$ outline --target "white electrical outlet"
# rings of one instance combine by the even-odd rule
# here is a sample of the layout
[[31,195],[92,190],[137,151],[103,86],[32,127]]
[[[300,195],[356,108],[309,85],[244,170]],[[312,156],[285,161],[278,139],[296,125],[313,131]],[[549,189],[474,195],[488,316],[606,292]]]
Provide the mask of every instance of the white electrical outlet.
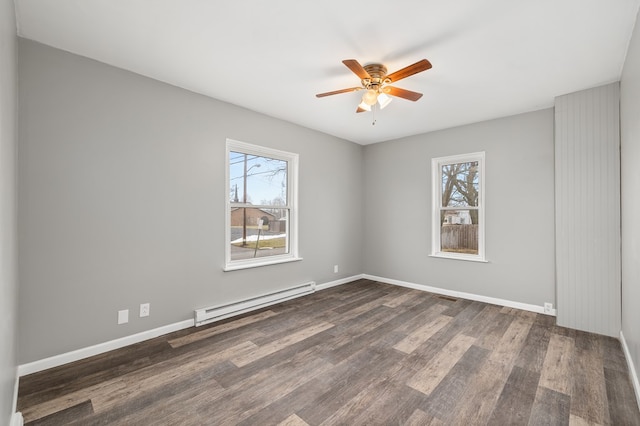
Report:
[[146,317],[150,315],[150,303],[142,303],[144,304],[140,304],[139,318],[140,317]]
[[554,312],[553,305],[554,304],[546,302],[548,303],[544,303],[544,313],[547,314],[553,314]]
[[338,265],[334,265],[334,273],[338,273],[339,271],[339,267]]
[[127,308],[126,310],[122,310],[118,311],[118,324],[121,324],[128,323],[129,319],[128,317],[129,313],[129,311]]

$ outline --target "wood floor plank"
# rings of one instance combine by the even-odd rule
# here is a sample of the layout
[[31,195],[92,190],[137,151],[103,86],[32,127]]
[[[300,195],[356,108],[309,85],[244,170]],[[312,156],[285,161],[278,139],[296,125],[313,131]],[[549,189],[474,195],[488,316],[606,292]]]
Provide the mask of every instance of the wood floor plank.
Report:
[[[336,317],[332,319],[339,323],[328,332],[334,337],[331,348],[336,348],[356,337],[375,329],[381,324],[389,320],[389,318],[398,314],[398,313],[385,306],[373,307],[366,311],[360,313],[356,316],[350,317],[341,317],[338,322]],[[327,350],[330,348],[327,346]]]
[[220,373],[220,368],[205,368],[188,376],[181,375],[169,385],[162,387],[157,387],[147,392],[138,392],[126,398],[120,400],[109,409],[98,412],[91,416],[80,417],[68,425],[80,425],[85,426],[89,424],[120,426],[147,424],[159,425],[164,424],[170,425],[184,422],[183,416],[180,412],[181,407],[187,406],[194,407],[193,403],[199,396],[204,395],[213,400],[223,394],[226,390],[215,382],[215,376]]
[[437,357],[432,359],[407,382],[407,385],[427,395],[433,390],[448,373],[451,369],[471,346],[476,339],[460,334],[455,337],[444,347]]
[[[386,351],[375,349],[369,350],[361,350],[349,358],[336,365],[326,374],[317,376],[312,380],[303,384],[295,391],[273,402],[242,422],[241,425],[250,426],[258,424],[277,424],[293,413],[303,416],[308,421],[308,416],[314,416],[319,421],[309,424],[317,424],[322,421],[324,413],[323,404],[333,400],[344,401],[353,397],[353,392],[360,386],[364,386],[371,381],[376,379],[376,370],[378,375],[383,375],[385,371],[397,361],[393,353],[390,360],[385,358]],[[356,366],[366,365],[370,368],[363,374]],[[303,412],[311,407],[311,412]],[[331,416],[331,412],[325,415]]]
[[[216,352],[167,371],[162,374],[156,374],[150,371],[141,371],[123,377],[121,381],[125,386],[110,392],[97,393],[92,399],[95,412],[102,412],[110,409],[128,399],[134,398],[144,393],[150,392],[155,392],[159,389],[168,386],[182,378],[188,377],[192,374],[200,375],[202,370],[206,369],[239,353],[245,353],[254,350],[255,346],[250,342],[246,342],[221,352]],[[215,381],[211,380],[209,384],[210,389],[222,388]]]
[[92,399],[96,411],[100,412],[108,409],[120,399],[131,398],[139,392],[146,392],[172,383],[175,378],[200,372],[204,369],[210,369],[217,364],[228,360],[236,356],[254,351],[256,347],[252,342],[248,341],[219,351],[211,351],[198,357],[187,360],[182,357],[183,362],[177,364],[171,360],[127,374],[118,379],[125,386],[119,389],[113,389],[108,392],[95,393]]
[[[463,332],[466,335],[477,339],[486,334],[488,329],[496,322],[496,319],[500,313],[500,308],[494,305],[485,305],[475,318],[467,324]],[[499,315],[505,318],[505,324],[508,318],[506,315]],[[475,345],[480,346],[478,341]],[[503,335],[502,331],[499,335]],[[507,322],[510,323],[511,319]]]
[[541,372],[544,361],[547,351],[551,334],[549,328],[534,323],[531,328],[524,343],[523,348],[518,355],[515,365],[520,367],[537,373]]
[[528,423],[529,426],[564,426],[569,425],[570,419],[570,398],[568,395],[540,386],[539,385],[532,409],[531,416]]
[[[359,425],[369,425],[380,424],[384,425],[395,424],[405,424],[413,413],[414,409],[413,404],[402,404],[404,400],[411,398],[407,393],[405,385],[400,385],[393,380],[385,380],[376,391],[377,397],[373,399],[366,409],[362,410],[355,416],[350,424]],[[350,416],[346,418],[348,422]]]
[[386,306],[391,308],[395,308],[417,297],[424,295],[424,293],[417,290],[412,290],[404,292],[397,295],[393,294],[391,298],[387,301],[383,303],[385,307]]
[[66,395],[45,401],[39,404],[31,406],[26,406],[19,408],[22,413],[25,423],[27,423],[53,414],[59,411],[67,410],[92,399],[86,395],[91,395],[115,392],[122,389],[126,386],[121,379],[113,379]]
[[478,303],[463,299],[457,299],[453,302],[449,301],[449,298],[444,297],[440,296],[441,298],[441,302],[446,304],[450,307],[445,311],[444,310],[443,315],[448,315],[453,317],[457,317],[460,313],[466,310],[470,305]]
[[514,366],[510,374],[488,422],[488,424],[503,425],[525,425],[529,422],[539,380],[539,373],[529,370]]
[[264,323],[256,324],[255,328],[261,331],[263,334],[252,341],[259,346],[264,346],[289,337],[289,336],[298,332],[302,329],[316,326],[317,324],[331,322],[327,320],[330,316],[322,314],[318,315],[301,312],[292,312],[279,318],[274,317],[264,321]]
[[375,424],[404,424],[424,399],[424,395],[406,386],[407,382],[413,373],[398,363],[381,372],[360,392],[352,398],[322,423],[323,425],[342,424],[370,425]]
[[199,328],[185,329],[84,360],[20,378],[18,405],[29,425],[41,424],[133,426],[214,425],[412,425],[486,425],[503,424],[560,425],[567,424],[640,425],[640,415],[622,350],[618,340],[557,326],[550,316],[461,299],[452,298],[362,279]]
[[[265,387],[273,386],[281,391],[295,382],[302,380],[308,380],[309,376],[301,373],[307,365],[313,372],[316,367],[329,366],[322,361],[310,356],[312,352],[307,350],[299,353],[290,360],[283,360],[278,364],[262,370],[257,374],[231,386],[221,392],[206,386],[193,394],[189,390],[185,391],[190,394],[188,398],[182,400],[178,409],[166,412],[159,420],[152,409],[149,413],[149,418],[154,418],[153,422],[147,421],[140,421],[140,417],[129,423],[124,422],[118,424],[165,424],[170,425],[183,423],[184,419],[189,419],[189,424],[235,424],[241,420],[242,416],[250,415],[251,410],[259,409],[270,396],[269,392],[265,392]],[[257,404],[252,408],[247,408],[243,400],[243,391],[247,388],[246,403]],[[317,374],[321,373],[323,369],[317,368]]]
[[335,313],[333,309],[330,317],[332,321],[338,321],[341,323],[347,322],[368,314],[371,310],[379,311],[383,311],[390,312],[391,308],[388,307],[383,303],[384,299],[375,299],[361,305],[356,306],[352,306],[350,309],[339,312],[337,318]]
[[385,296],[388,294],[380,289],[376,289],[375,291],[363,293],[356,298],[352,300],[348,304],[344,304],[331,310],[339,314],[345,313],[356,308],[358,313],[363,311],[363,306],[377,306],[380,298]]
[[443,327],[448,324],[451,319],[449,316],[440,315],[432,321],[428,322],[411,333],[407,337],[393,347],[402,352],[409,354],[413,352],[416,348],[424,343]]
[[417,348],[403,360],[404,367],[418,371],[424,367],[425,361],[435,357],[442,349],[446,345],[457,335],[463,332],[476,317],[482,312],[486,305],[478,304],[467,304],[465,308],[458,313],[459,314],[437,332],[424,344]]
[[123,414],[125,416],[118,417],[115,421],[109,418],[109,413],[105,413],[108,420],[106,422],[97,424],[105,424],[117,426],[144,425],[162,426],[185,425],[217,424],[215,416],[211,416],[209,420],[203,423],[202,419],[197,415],[203,407],[209,406],[217,401],[225,394],[225,390],[215,389],[210,389],[202,384],[172,395],[157,404],[153,404],[148,407],[140,408],[136,412],[125,406],[122,409],[123,413],[119,413],[120,410],[114,410],[110,413]]
[[209,404],[199,409],[196,416],[203,422],[215,417],[217,424],[236,424],[254,414],[271,403],[298,389],[302,385],[311,380],[317,375],[324,374],[331,369],[332,365],[321,359],[314,356],[312,350],[299,354],[291,361],[280,364],[263,371],[258,377],[251,377],[243,383],[239,383],[230,388],[228,392],[218,399],[215,404]]
[[85,417],[93,414],[93,409],[91,401],[87,400],[67,408],[37,419],[26,423],[29,426],[57,426],[71,423],[75,419],[79,417]]
[[572,426],[603,426],[603,424],[602,423],[598,423],[590,422],[583,418],[579,416],[574,414],[570,414],[569,421],[569,425]]
[[500,312],[507,315],[512,315],[515,310],[515,308],[505,306],[501,308]]
[[[501,313],[499,313],[489,321],[480,323],[485,327],[478,333],[476,345],[492,351],[496,346],[512,322],[514,317]],[[471,328],[479,327],[476,325],[472,325]],[[468,331],[466,334],[470,334]]]
[[607,368],[626,373],[628,369],[626,361],[620,341],[613,338],[604,337],[602,341],[603,351],[603,361]]
[[480,373],[490,353],[489,350],[473,345],[454,366],[431,393],[424,403],[420,405],[421,409],[446,424],[451,424],[451,420],[455,415],[457,407],[462,399],[464,394],[468,389],[473,378]]
[[[172,351],[168,344],[160,339],[153,339],[144,343],[129,346],[127,351],[114,351],[77,361],[73,363],[21,377],[20,393],[17,406],[33,406],[48,400],[66,395],[104,382],[118,377],[122,374],[152,365],[159,360],[163,359]],[[59,383],[52,387],[51,383]]]
[[439,426],[446,424],[436,418],[430,416],[426,413],[420,409],[416,409],[412,414],[408,420],[404,425],[407,426]]
[[[438,303],[437,299],[431,296],[427,297],[424,296],[420,297],[415,297],[412,304],[404,304],[395,309],[401,308],[410,309],[419,303],[422,307],[419,311],[415,311],[415,316],[407,320],[396,328],[395,331],[407,335],[415,332],[416,329],[425,325],[433,321],[437,317],[441,315],[443,311],[449,309],[445,304]],[[432,304],[428,305],[430,301]]]
[[573,354],[572,368],[574,372],[571,376],[572,380],[570,413],[583,419],[589,423],[604,425],[609,423],[609,415],[601,345],[600,344],[601,339],[588,337],[583,334],[580,338],[576,338],[576,347]]
[[172,348],[176,348],[229,331],[237,329],[244,326],[258,322],[276,315],[278,315],[272,311],[269,310],[252,315],[245,316],[234,321],[230,321],[215,327],[211,327],[174,339],[168,341]]
[[390,315],[376,327],[342,344],[336,348],[323,355],[328,360],[334,364],[348,358],[355,353],[367,347],[384,338],[386,334],[393,331],[415,315],[415,313],[427,308],[431,303],[428,299],[425,302],[415,306],[403,312]]
[[556,320],[555,316],[547,315],[542,315],[538,314],[535,320],[535,324],[537,324],[541,326],[552,328],[556,325]]
[[281,364],[286,361],[294,359],[298,354],[313,350],[316,355],[320,346],[330,338],[326,331],[314,335],[282,349],[269,355],[263,357],[256,361],[239,368],[232,363],[229,363],[235,368],[222,373],[216,377],[216,381],[226,388],[232,388],[236,383],[243,382],[252,377],[262,374],[264,370]]
[[309,426],[308,423],[304,422],[301,418],[294,414],[293,414],[283,421],[279,423],[278,422],[278,426]]
[[532,323],[516,316],[494,349],[490,354],[479,373],[472,377],[469,383],[469,387],[461,397],[461,403],[456,408],[457,412],[453,424],[468,421],[473,424],[486,424],[493,411],[513,367],[515,360],[523,345]]
[[[311,401],[303,408],[296,411],[299,416],[309,424],[320,424],[341,408],[343,404],[353,398],[371,383],[378,380],[392,369],[396,369],[401,356],[398,352],[370,350],[363,350],[346,359],[341,362],[342,368],[336,369],[337,375],[332,375],[332,386],[319,396]],[[357,367],[362,364],[375,367],[362,370]]]
[[548,348],[543,365],[543,369],[540,380],[540,386],[571,396],[571,376],[566,372],[572,371],[571,364],[573,360],[574,344],[574,338],[551,334]]
[[323,322],[318,324],[305,328],[269,344],[259,347],[255,347],[250,351],[234,356],[231,360],[236,366],[241,367],[280,350],[284,348],[330,328],[335,325],[327,322]]
[[504,364],[508,369],[512,365],[523,347],[532,325],[530,322],[516,318],[507,329],[490,355],[490,360],[496,362]]
[[638,402],[633,398],[634,394],[632,386],[628,378],[628,372],[619,371],[618,368],[610,368],[604,367],[604,371],[607,394],[607,400],[610,416],[610,424],[615,425],[627,425],[640,426],[640,414]]
[[347,401],[320,424],[324,426],[341,423],[348,424],[374,424],[371,419],[367,419],[358,421],[357,419],[364,414],[371,413],[377,416],[376,421],[381,422],[379,410],[370,410],[370,407],[383,399],[385,395],[394,385],[385,377],[381,377],[374,380],[365,387],[357,394]]
[[517,310],[518,312],[518,317],[524,321],[535,322],[538,316],[539,315],[534,312],[522,310]]

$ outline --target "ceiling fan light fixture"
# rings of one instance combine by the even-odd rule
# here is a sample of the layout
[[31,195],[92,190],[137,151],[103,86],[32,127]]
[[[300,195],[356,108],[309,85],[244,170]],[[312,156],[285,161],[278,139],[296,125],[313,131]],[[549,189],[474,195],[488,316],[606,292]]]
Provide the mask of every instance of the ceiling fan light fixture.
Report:
[[362,98],[362,102],[370,106],[374,105],[377,102],[378,98],[378,94],[377,90],[369,89],[364,94]]
[[427,60],[423,59],[413,64],[403,68],[390,74],[387,74],[387,69],[383,64],[377,63],[372,63],[362,66],[356,59],[346,59],[341,62],[348,68],[360,79],[360,86],[354,87],[316,94],[316,97],[321,98],[332,95],[363,90],[365,91],[357,108],[356,113],[367,111],[375,112],[375,106],[378,102],[380,110],[384,108],[391,102],[392,97],[403,98],[407,100],[415,102],[422,97],[422,93],[415,92],[390,85],[402,79],[427,70],[432,67],[431,63]]
[[360,108],[366,111],[371,111],[371,106],[364,102],[364,100],[357,106]]
[[383,93],[380,93],[377,98],[377,100],[380,106],[380,109],[384,109],[392,100],[392,98]]

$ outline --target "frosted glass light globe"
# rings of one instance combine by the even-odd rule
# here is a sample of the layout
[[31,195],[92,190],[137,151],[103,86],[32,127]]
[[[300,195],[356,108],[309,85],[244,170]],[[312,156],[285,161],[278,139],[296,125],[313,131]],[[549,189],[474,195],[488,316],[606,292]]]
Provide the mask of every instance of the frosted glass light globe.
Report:
[[362,101],[366,104],[371,106],[375,104],[377,102],[378,92],[372,89],[369,89],[363,96]]

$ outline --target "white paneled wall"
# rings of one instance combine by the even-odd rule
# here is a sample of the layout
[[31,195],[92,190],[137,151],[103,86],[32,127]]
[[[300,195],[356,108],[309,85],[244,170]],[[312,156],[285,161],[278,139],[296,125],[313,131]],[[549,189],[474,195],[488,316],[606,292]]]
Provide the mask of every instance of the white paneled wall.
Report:
[[620,212],[620,143],[619,120],[619,83],[607,85],[574,93],[555,98],[556,240],[557,318],[558,325],[618,337],[621,325]]

